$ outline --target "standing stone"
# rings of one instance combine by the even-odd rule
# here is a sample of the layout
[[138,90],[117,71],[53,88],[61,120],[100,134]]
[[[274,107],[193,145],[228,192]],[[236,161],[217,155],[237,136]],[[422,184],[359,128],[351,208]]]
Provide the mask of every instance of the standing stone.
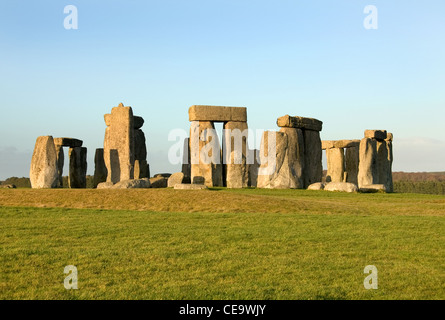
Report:
[[359,161],[358,186],[361,188],[368,185],[377,184],[378,179],[377,162],[377,140],[370,138],[363,138],[360,143],[359,156],[360,160]]
[[146,140],[145,136],[143,132],[140,128],[144,125],[144,120],[142,117],[134,116],[134,141],[135,151],[134,178],[137,179],[149,178],[147,159]]
[[56,152],[57,156],[57,160],[58,178],[58,187],[61,188],[63,187],[63,175],[64,159],[64,155],[63,146],[60,144],[55,144]]
[[209,187],[218,186],[223,186],[223,178],[221,158],[221,148],[213,122],[209,121],[191,121],[190,138],[191,175],[191,180],[193,181],[195,177],[203,177],[205,180],[205,185]]
[[305,156],[304,154],[305,163],[304,167],[305,175],[305,182],[304,187],[306,188],[310,185],[317,182],[321,182],[323,174],[322,159],[322,149],[320,135],[319,131],[309,130],[303,130],[304,138],[304,148]]
[[265,131],[262,137],[260,153],[260,163],[261,163],[258,174],[257,187],[260,188],[284,189],[291,188],[296,188],[295,179],[291,174],[289,166],[288,138],[287,134],[283,132]]
[[110,182],[116,183],[122,180],[134,179],[135,146],[134,139],[134,119],[132,109],[131,107],[124,107],[122,103],[117,107],[112,108],[111,114],[107,114],[104,116],[105,122],[107,126],[105,134],[104,145],[104,159],[108,172],[107,181]]
[[94,188],[96,188],[98,184],[106,181],[107,177],[107,169],[105,165],[104,158],[104,149],[102,148],[98,148],[99,149],[96,149],[95,158],[95,162],[94,183]]
[[327,171],[326,182],[343,182],[345,174],[345,157],[343,148],[332,148],[330,149],[326,149],[327,165]]
[[226,178],[226,184],[227,188],[243,188],[248,186],[248,179],[247,156],[248,149],[247,142],[247,122],[242,122],[230,121],[224,123],[223,145],[224,159],[224,170]]
[[358,181],[359,161],[359,146],[355,147],[346,148],[345,160],[345,164],[346,182],[353,183],[357,185],[358,185]]
[[253,160],[250,161],[254,163],[248,163],[249,181],[248,186],[251,187],[257,187],[258,172],[260,164],[259,160],[260,154],[260,150],[254,149],[256,150],[251,150],[251,154],[253,154]]
[[75,147],[69,149],[69,157],[70,161],[69,166],[69,175],[68,180],[69,188],[86,188],[87,157],[87,148],[83,147]]
[[304,159],[304,135],[302,129],[295,128],[289,127],[283,127],[279,130],[287,135],[288,143],[288,155],[287,155],[290,180],[289,188],[304,188],[304,168],[305,164]]
[[190,140],[189,138],[185,138],[184,140],[183,149],[183,153],[182,172],[183,174],[186,179],[190,180],[191,174],[191,170],[190,151]]
[[387,192],[393,192],[393,179],[392,174],[393,154],[393,150],[392,143],[393,135],[392,133],[388,133],[388,137],[386,141],[388,152],[388,165],[389,169],[387,178],[387,182],[386,189],[387,187]]
[[53,137],[51,136],[41,136],[37,138],[31,162],[30,171],[30,180],[32,188],[55,188],[59,185],[58,169],[57,154]]

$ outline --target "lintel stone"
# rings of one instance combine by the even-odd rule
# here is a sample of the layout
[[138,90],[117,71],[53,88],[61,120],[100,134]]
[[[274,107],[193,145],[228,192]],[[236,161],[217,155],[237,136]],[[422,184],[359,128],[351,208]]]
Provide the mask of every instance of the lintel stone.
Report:
[[230,107],[220,106],[198,105],[194,105],[189,108],[189,121],[210,121],[219,122],[234,121],[247,122],[247,109],[244,107]]
[[316,131],[321,131],[323,122],[319,120],[312,118],[308,118],[296,116],[292,116],[286,115],[277,119],[277,125],[280,127],[289,127],[298,128]]
[[81,147],[83,143],[83,141],[78,139],[62,137],[63,138],[54,138],[54,143],[57,147],[57,145],[65,147],[69,147],[73,148],[77,147]]

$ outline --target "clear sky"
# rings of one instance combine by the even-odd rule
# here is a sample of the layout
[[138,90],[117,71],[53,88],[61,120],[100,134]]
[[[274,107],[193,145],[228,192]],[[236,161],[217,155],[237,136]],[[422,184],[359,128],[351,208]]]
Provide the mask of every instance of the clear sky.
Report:
[[[189,130],[188,107],[194,104],[244,106],[248,108],[248,126],[253,129],[276,129],[276,118],[286,114],[318,118],[324,122],[322,140],[362,138],[364,129],[385,129],[394,133],[394,171],[445,171],[445,1],[378,0],[374,1],[348,0],[277,1],[248,0],[72,1],[24,1],[2,0],[0,4],[0,180],[12,176],[29,176],[29,166],[36,137],[42,135],[64,136],[82,139],[88,150],[89,174],[94,172],[94,149],[103,146],[105,126],[103,115],[122,102],[145,119],[144,130],[147,139],[148,157],[152,173],[179,171],[179,167],[168,164],[167,154],[172,143],[166,139],[170,130],[178,128]],[[78,30],[64,29],[65,5],[75,5],[78,10]],[[375,5],[378,10],[378,29],[364,29],[363,21],[367,15],[363,12],[366,5]]]

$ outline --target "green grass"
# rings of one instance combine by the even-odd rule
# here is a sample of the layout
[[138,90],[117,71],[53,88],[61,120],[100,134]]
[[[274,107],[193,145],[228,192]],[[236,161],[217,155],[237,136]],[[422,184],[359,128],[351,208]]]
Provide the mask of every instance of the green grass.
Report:
[[[265,202],[279,203],[287,199],[331,206],[333,211],[325,213],[313,211],[308,205],[285,212],[239,213],[164,212],[120,210],[14,207],[0,207],[0,299],[445,299],[445,228],[444,219],[445,207],[443,197],[426,195],[394,195],[378,194],[369,195],[283,190],[232,190],[216,189],[202,194],[218,195],[224,199],[242,195],[254,202],[261,198]],[[62,272],[67,264],[78,267],[79,290],[66,290],[62,284],[66,275]],[[379,288],[375,290],[364,290],[363,281],[366,275],[362,271],[366,265],[375,265],[378,269]],[[408,203],[404,214],[402,203]],[[288,205],[294,202],[282,202]]]

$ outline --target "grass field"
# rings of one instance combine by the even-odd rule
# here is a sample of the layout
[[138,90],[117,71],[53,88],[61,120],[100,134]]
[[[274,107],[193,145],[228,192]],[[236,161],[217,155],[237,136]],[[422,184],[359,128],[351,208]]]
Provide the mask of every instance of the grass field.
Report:
[[[1,249],[0,262],[0,299],[9,299],[445,299],[445,200],[443,196],[412,194],[351,194],[301,190],[259,190],[253,189],[229,190],[221,188],[201,191],[162,189],[129,190],[17,189],[0,190]],[[74,265],[78,268],[79,290],[66,290],[63,285],[65,265]],[[366,290],[363,285],[365,265],[375,265],[378,270],[378,290]]]

